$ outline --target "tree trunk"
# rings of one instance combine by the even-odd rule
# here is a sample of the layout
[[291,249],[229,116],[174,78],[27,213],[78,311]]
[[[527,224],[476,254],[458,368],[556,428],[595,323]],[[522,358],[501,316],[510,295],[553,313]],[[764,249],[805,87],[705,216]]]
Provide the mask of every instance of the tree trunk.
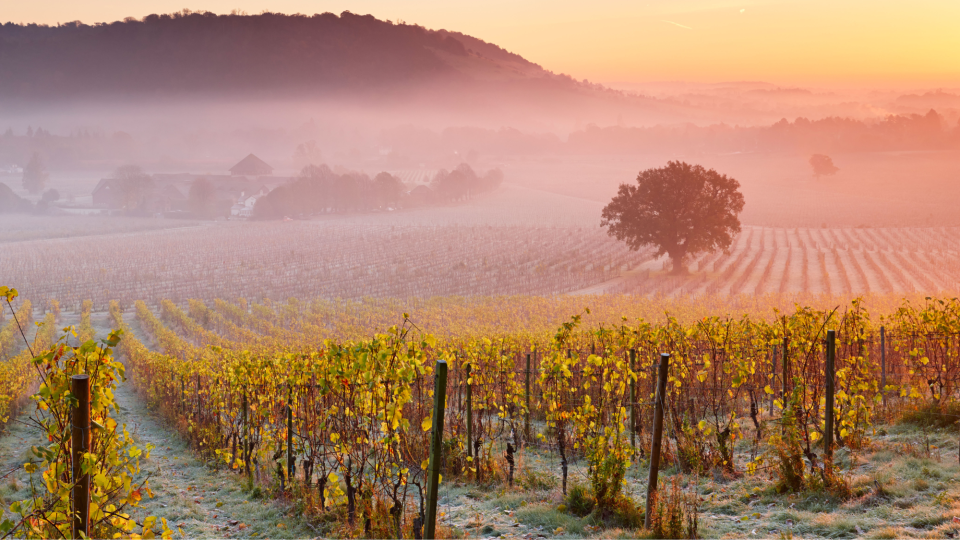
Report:
[[671,275],[686,275],[688,272],[683,262],[683,259],[685,255],[685,252],[677,252],[669,254],[671,259],[672,268]]

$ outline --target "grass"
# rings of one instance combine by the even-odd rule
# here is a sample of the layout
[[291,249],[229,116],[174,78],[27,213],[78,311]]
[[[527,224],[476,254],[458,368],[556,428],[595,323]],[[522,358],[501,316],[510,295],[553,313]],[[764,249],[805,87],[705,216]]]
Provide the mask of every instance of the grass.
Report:
[[[826,538],[937,538],[960,536],[960,467],[957,456],[957,427],[923,428],[907,422],[888,426],[860,452],[838,451],[837,461],[853,495],[843,501],[827,492],[775,493],[769,473],[694,477],[681,474],[676,467],[666,467],[659,479],[664,486],[674,477],[687,491],[695,489],[701,498],[699,528],[703,538],[813,537]],[[246,489],[238,476],[209,466],[190,452],[187,444],[155,421],[125,389],[117,393],[127,421],[156,449],[143,468],[154,475],[150,482],[157,497],[145,501],[137,516],[156,515],[167,519],[183,537],[308,538],[337,529],[339,517],[331,512],[329,523],[305,524],[292,504],[274,500]],[[632,538],[648,536],[640,529],[601,528],[593,514],[579,517],[570,509],[556,479],[559,463],[554,453],[530,448],[523,450],[516,485],[475,485],[463,479],[443,482],[440,493],[440,526],[446,537],[469,538],[578,538],[583,537]],[[9,434],[0,440],[5,465],[26,458],[32,433],[14,423]],[[642,506],[646,490],[646,467],[641,462],[630,468],[623,491]],[[0,484],[0,492],[4,505],[26,495],[29,487],[17,473]],[[570,468],[570,486],[586,483],[586,463],[574,459]],[[749,455],[746,447],[737,449],[743,457]]]

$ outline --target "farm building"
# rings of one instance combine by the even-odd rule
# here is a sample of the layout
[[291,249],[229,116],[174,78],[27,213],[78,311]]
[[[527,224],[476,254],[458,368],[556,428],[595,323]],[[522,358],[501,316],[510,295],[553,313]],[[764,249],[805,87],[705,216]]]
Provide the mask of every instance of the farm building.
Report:
[[191,211],[191,189],[198,180],[203,180],[209,185],[204,203],[217,209],[214,215],[246,217],[250,215],[256,200],[280,185],[292,180],[291,177],[269,176],[274,169],[255,155],[251,154],[229,169],[229,174],[160,173],[142,177],[134,181],[112,178],[102,179],[92,192],[93,206],[104,209],[120,209],[149,214]]
[[258,199],[269,193],[270,189],[265,185],[252,193],[242,192],[236,203],[231,208],[231,216],[237,217],[248,218],[252,216],[253,209]]
[[231,175],[238,176],[266,176],[272,174],[273,168],[255,155],[251,153],[233,167],[229,169]]

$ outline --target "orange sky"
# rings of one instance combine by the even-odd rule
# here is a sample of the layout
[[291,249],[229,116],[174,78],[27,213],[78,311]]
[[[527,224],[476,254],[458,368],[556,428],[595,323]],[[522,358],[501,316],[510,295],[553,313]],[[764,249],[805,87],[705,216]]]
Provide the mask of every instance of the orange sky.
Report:
[[870,1],[668,0],[641,1],[605,0],[566,2],[559,0],[489,0],[469,2],[458,0],[380,0],[350,1],[282,0],[207,0],[188,7],[183,0],[120,1],[116,0],[32,0],[28,2],[7,2],[0,14],[2,20],[53,24],[74,20],[90,23],[175,11],[187,7],[225,13],[237,8],[254,14],[266,9],[285,13],[352,12],[467,33],[499,45],[553,71],[599,82],[689,81],[708,82],[747,80],[793,85],[895,87],[960,86],[960,2],[954,0]]

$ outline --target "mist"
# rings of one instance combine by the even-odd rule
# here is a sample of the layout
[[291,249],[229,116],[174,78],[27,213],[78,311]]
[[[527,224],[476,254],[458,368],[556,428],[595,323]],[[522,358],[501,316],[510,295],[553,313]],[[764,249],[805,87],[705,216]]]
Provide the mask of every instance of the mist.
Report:
[[[21,75],[0,85],[0,181],[6,186],[4,274],[30,280],[39,296],[57,296],[69,276],[71,304],[95,297],[101,306],[115,295],[134,302],[132,279],[162,291],[181,276],[167,258],[173,252],[198,269],[196,296],[360,298],[454,295],[603,293],[674,294],[936,292],[957,286],[952,269],[899,256],[936,250],[953,243],[960,170],[960,89],[783,87],[765,82],[600,84],[549,71],[493,44],[453,31],[438,31],[351,14],[306,16],[213,14],[187,11],[97,25],[2,25],[0,67]],[[744,195],[743,231],[725,255],[690,260],[694,273],[680,283],[662,276],[666,260],[612,241],[599,226],[599,210],[640,171],[672,160],[694,162],[737,179]],[[231,246],[219,263],[234,273],[240,264],[253,282],[281,271],[304,276],[278,253],[249,251],[261,243],[324,271],[291,290],[267,280],[254,288],[222,279],[202,252],[176,246]],[[77,267],[104,270],[100,276],[70,271],[68,276],[41,277],[47,240],[97,244],[122,234],[111,249],[77,249]],[[94,198],[94,191],[118,185],[119,170],[134,171],[144,179],[135,203]],[[339,238],[361,246],[351,263],[330,263],[339,244],[300,251],[312,226],[324,242]],[[137,255],[137,277],[125,275],[116,257],[160,233],[165,247]],[[23,172],[33,158],[47,173],[41,191],[26,189]],[[232,175],[230,169],[250,154],[270,169],[251,175]],[[827,155],[838,170],[824,177],[811,170],[812,155]],[[436,284],[402,284],[403,269],[416,268]],[[546,229],[571,243],[544,248]],[[208,194],[193,187],[200,178],[209,183]],[[358,272],[371,276],[369,283],[345,276]],[[413,263],[398,253],[415,252]],[[438,249],[415,247],[425,240]],[[107,293],[102,282],[117,283]],[[148,293],[157,302],[164,292]]]
[[[750,2],[746,7],[702,1],[608,6],[539,3],[484,4],[482,18],[454,2],[452,19],[526,46],[516,51],[467,31],[353,13],[158,13],[101,23],[0,23],[0,464],[5,472],[0,532],[9,537],[359,538],[543,538],[956,537],[957,468],[954,453],[960,394],[960,87],[926,85],[952,69],[948,9],[930,23],[916,7],[864,6],[869,16],[825,3]],[[597,81],[531,60],[534,55],[611,78]],[[938,30],[921,40],[919,21]]]

